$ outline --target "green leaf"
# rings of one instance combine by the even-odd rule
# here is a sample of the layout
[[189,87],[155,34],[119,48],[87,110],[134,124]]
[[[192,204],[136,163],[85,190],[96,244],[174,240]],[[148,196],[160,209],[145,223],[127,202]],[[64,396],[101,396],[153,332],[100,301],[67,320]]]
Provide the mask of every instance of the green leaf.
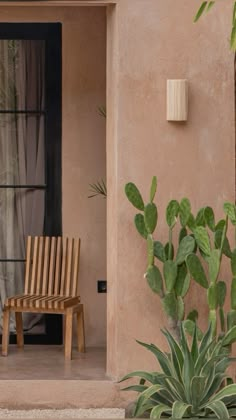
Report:
[[217,282],[217,289],[218,299],[218,303],[221,308],[224,306],[226,295],[226,283],[224,281],[221,281]]
[[145,206],[144,211],[144,218],[145,226],[146,228],[148,233],[152,234],[153,233],[155,229],[157,224],[157,220],[158,216],[157,209],[156,205],[153,203],[149,203]]
[[194,254],[189,254],[187,258],[186,259],[186,263],[191,276],[195,281],[203,287],[207,289],[208,287],[208,281],[206,276],[202,265],[198,257]]
[[215,1],[209,1],[208,4],[206,11],[207,12],[209,12],[214,5],[215,3]]
[[180,371],[182,371],[184,360],[184,355],[181,348],[179,344],[170,333],[168,330],[164,330],[163,333],[166,337],[169,344],[170,350],[171,348],[172,357],[172,359],[175,355],[177,360],[178,360]]
[[218,400],[207,404],[207,408],[211,410],[217,417],[217,418],[222,419],[229,419],[229,414],[227,409],[223,401],[221,401]]
[[179,321],[182,321],[184,318],[185,311],[185,307],[183,299],[181,296],[177,296],[177,316]]
[[179,238],[178,242],[180,243],[184,237],[186,237],[188,233],[187,234],[187,229],[184,227],[182,227],[179,234]]
[[168,358],[158,347],[153,344],[147,344],[142,342],[136,339],[137,343],[146,348],[154,354],[158,361],[164,373],[168,376],[172,376],[172,367],[170,362]]
[[205,213],[205,207],[201,208],[198,212],[195,220],[196,226],[201,226],[205,227],[206,226]]
[[193,407],[199,407],[204,389],[206,381],[206,377],[204,376],[194,376],[191,383],[191,400]]
[[164,261],[163,272],[165,280],[166,288],[167,291],[170,292],[173,290],[175,283],[177,275],[177,267],[175,263],[171,260]]
[[207,3],[209,2],[205,1],[201,4],[200,8],[199,8],[197,13],[194,18],[194,23],[198,21],[204,12],[207,6]]
[[132,385],[124,388],[122,388],[122,391],[129,391],[140,392],[138,393],[142,392],[148,388],[148,386],[142,385]]
[[195,241],[193,237],[191,236],[185,236],[181,241],[177,252],[176,259],[176,264],[178,265],[182,264],[185,260],[188,254],[192,253],[194,251],[195,245]]
[[186,412],[186,411],[192,406],[181,401],[175,401],[173,405],[172,412],[172,418],[175,419],[182,419],[184,416]]
[[152,203],[155,197],[156,192],[157,188],[157,178],[155,175],[152,179],[152,181],[150,191],[150,202]]
[[166,405],[162,404],[158,404],[160,405],[155,406],[152,410],[150,414],[150,418],[153,419],[160,419],[162,414],[165,413],[171,413],[172,411],[172,409]]
[[234,24],[232,28],[230,42],[230,46],[233,51],[235,51],[236,49],[236,25]]
[[151,234],[148,234],[147,239],[147,246],[148,262],[148,267],[150,267],[154,265],[154,243],[153,238]]
[[225,226],[225,222],[226,223],[224,219],[221,219],[217,224],[215,227],[215,231],[219,230],[223,231]]
[[140,235],[146,239],[147,239],[148,232],[147,232],[144,221],[144,217],[143,215],[139,213],[140,214],[136,214],[134,221],[136,228]]
[[204,210],[204,217],[209,228],[214,232],[215,230],[215,219],[213,209],[210,207],[206,207]]
[[[217,229],[215,232],[214,240],[216,248],[219,249],[221,248],[221,239],[222,241],[223,230]],[[223,247],[223,254],[230,258],[232,257],[232,253],[231,251],[229,242],[227,237],[225,237]]]
[[172,229],[176,223],[178,214],[179,212],[179,205],[178,201],[174,200],[171,200],[168,205],[166,211],[166,219],[168,226]]
[[233,276],[236,276],[236,249],[234,249],[232,253],[231,260],[231,269]]
[[124,376],[119,382],[119,383],[131,378],[135,377],[139,377],[144,379],[149,382],[153,384],[154,382],[154,376],[152,374],[145,371],[134,371]]
[[194,217],[192,213],[190,213],[188,220],[187,225],[192,232],[193,232],[196,226],[196,223]]
[[198,344],[197,327],[195,323],[195,328],[193,333],[193,337],[191,351],[191,355],[194,363],[195,363],[197,359],[199,354],[198,348]]
[[[169,255],[169,242],[167,242],[164,249],[165,251],[166,259],[168,259]],[[172,243],[171,246],[170,259],[173,259],[174,257],[174,247]]]
[[128,199],[131,203],[135,207],[139,210],[145,211],[144,210],[144,203],[141,195],[138,189],[135,184],[130,182],[125,185],[125,192]]
[[154,241],[154,253],[155,257],[156,257],[162,262],[163,262],[167,259],[166,258],[164,247],[161,242],[157,241]]
[[180,220],[182,227],[186,227],[187,224],[190,216],[191,214],[191,206],[190,202],[188,198],[183,198],[180,203],[180,207],[179,211],[180,215]]
[[210,281],[214,283],[216,280],[218,276],[220,265],[220,251],[217,249],[213,249],[210,254],[210,256],[208,260],[209,266],[209,275]]
[[189,290],[190,282],[190,276],[188,272],[187,271],[186,265],[184,262],[182,265],[178,266],[177,279],[176,277],[175,289],[176,295],[179,296],[184,297],[188,291]]
[[205,255],[210,256],[211,250],[210,241],[209,236],[207,231],[204,227],[200,226],[199,226],[194,229],[194,236],[198,246],[202,250]]
[[234,204],[229,202],[225,202],[223,207],[224,209],[225,214],[228,216],[231,221],[233,225],[236,225],[236,208]]
[[157,266],[153,265],[154,266],[149,267],[146,274],[147,281],[149,286],[153,292],[159,294],[159,295],[162,294],[163,287],[163,283],[161,274],[159,269]]
[[222,346],[226,346],[230,345],[235,342],[236,342],[236,326],[235,326],[231,328],[226,334],[222,340]]
[[[185,331],[191,336],[193,336],[195,328],[195,322],[189,319],[187,319],[183,321],[183,326]],[[203,334],[201,330],[197,327],[197,332],[198,340],[201,340],[203,336]]]
[[196,322],[198,319],[198,317],[199,315],[197,310],[193,310],[188,313],[190,314],[188,314],[186,319],[192,320],[195,324]]
[[177,303],[177,299],[174,292],[167,292],[162,300],[164,310],[168,318],[177,319],[178,309]]

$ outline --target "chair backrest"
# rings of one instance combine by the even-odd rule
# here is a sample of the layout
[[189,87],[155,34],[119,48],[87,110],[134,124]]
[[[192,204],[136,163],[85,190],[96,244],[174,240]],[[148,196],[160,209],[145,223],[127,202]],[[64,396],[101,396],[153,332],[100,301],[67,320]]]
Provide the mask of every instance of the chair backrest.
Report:
[[35,294],[69,296],[78,296],[78,280],[79,266],[80,244],[80,239],[56,237],[47,237],[39,236],[33,237],[29,236],[27,240],[26,259],[25,284],[25,294]]

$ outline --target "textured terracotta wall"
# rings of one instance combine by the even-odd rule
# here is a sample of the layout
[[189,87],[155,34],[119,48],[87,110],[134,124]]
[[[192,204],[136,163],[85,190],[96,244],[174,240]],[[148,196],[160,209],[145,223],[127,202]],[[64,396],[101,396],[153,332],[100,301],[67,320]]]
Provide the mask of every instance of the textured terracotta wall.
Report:
[[[191,199],[194,210],[207,204],[212,205],[220,216],[223,201],[234,199],[235,175],[234,92],[233,55],[229,50],[228,44],[231,16],[231,4],[220,6],[195,26],[192,21],[197,5],[189,0],[119,0],[116,8],[109,8],[108,39],[108,107],[109,111],[108,132],[108,162],[115,162],[108,165],[108,179],[111,190],[108,205],[108,232],[113,234],[108,240],[108,277],[109,281],[108,312],[108,373],[115,378],[132,370],[157,368],[153,357],[135,343],[135,339],[156,343],[162,347],[164,341],[160,332],[165,323],[159,299],[149,290],[143,277],[146,266],[146,254],[145,243],[136,232],[132,221],[135,211],[124,197],[124,184],[129,181],[137,183],[147,200],[151,177],[155,174],[158,178],[157,202],[159,209],[159,240],[168,239],[164,217],[166,205],[171,198],[180,199],[186,195]],[[189,119],[186,124],[166,122],[166,82],[168,78],[187,78],[189,82]],[[196,306],[200,309],[202,320],[206,314],[205,295],[200,287],[194,287],[190,294],[188,308]]]
[[80,286],[82,300],[85,304],[86,342],[88,346],[104,346],[106,342],[106,295],[97,293],[97,279],[106,279],[106,201],[101,199],[87,199],[90,184],[105,176],[106,172],[105,120],[98,115],[97,107],[105,104],[106,88],[106,12],[104,7],[93,8],[23,7],[0,7],[0,22],[61,22],[63,38],[63,114],[62,123],[63,127],[62,144],[62,149],[63,235],[80,236],[82,240],[80,274]]

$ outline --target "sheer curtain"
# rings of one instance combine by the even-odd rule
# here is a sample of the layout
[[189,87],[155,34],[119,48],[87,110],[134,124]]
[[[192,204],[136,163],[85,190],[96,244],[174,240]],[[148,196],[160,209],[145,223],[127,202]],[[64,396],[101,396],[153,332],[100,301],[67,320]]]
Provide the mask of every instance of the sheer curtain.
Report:
[[[16,40],[0,40],[0,181],[0,185],[37,185],[45,184],[44,116],[43,112],[45,100],[45,61],[44,41]],[[44,222],[44,210],[45,192],[41,190],[16,188],[0,188],[0,258],[13,259],[20,259],[25,257],[26,236],[43,234]],[[0,262],[0,308],[1,312],[6,297],[22,292],[24,288],[24,264],[17,262]],[[40,321],[41,316],[26,314],[24,320],[24,329],[29,330]],[[10,327],[11,331],[15,331],[15,320],[11,319]]]

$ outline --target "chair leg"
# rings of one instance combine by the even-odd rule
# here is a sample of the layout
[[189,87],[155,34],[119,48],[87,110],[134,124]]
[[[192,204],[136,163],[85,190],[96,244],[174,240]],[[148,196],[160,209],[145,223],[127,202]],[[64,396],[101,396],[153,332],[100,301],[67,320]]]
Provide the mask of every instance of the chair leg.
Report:
[[3,313],[3,324],[2,343],[2,356],[7,356],[8,354],[9,335],[9,331],[10,315],[10,309],[8,308],[4,308]]
[[65,359],[70,360],[71,360],[72,352],[72,340],[73,314],[73,310],[72,308],[68,308],[66,311],[65,316]]
[[77,341],[78,351],[84,353],[85,351],[85,340],[84,321],[84,313],[83,306],[81,303],[81,310],[76,313],[77,321]]
[[19,348],[23,348],[24,346],[23,326],[22,318],[22,314],[21,312],[17,312],[15,313],[16,323],[16,328],[17,340],[17,344]]

